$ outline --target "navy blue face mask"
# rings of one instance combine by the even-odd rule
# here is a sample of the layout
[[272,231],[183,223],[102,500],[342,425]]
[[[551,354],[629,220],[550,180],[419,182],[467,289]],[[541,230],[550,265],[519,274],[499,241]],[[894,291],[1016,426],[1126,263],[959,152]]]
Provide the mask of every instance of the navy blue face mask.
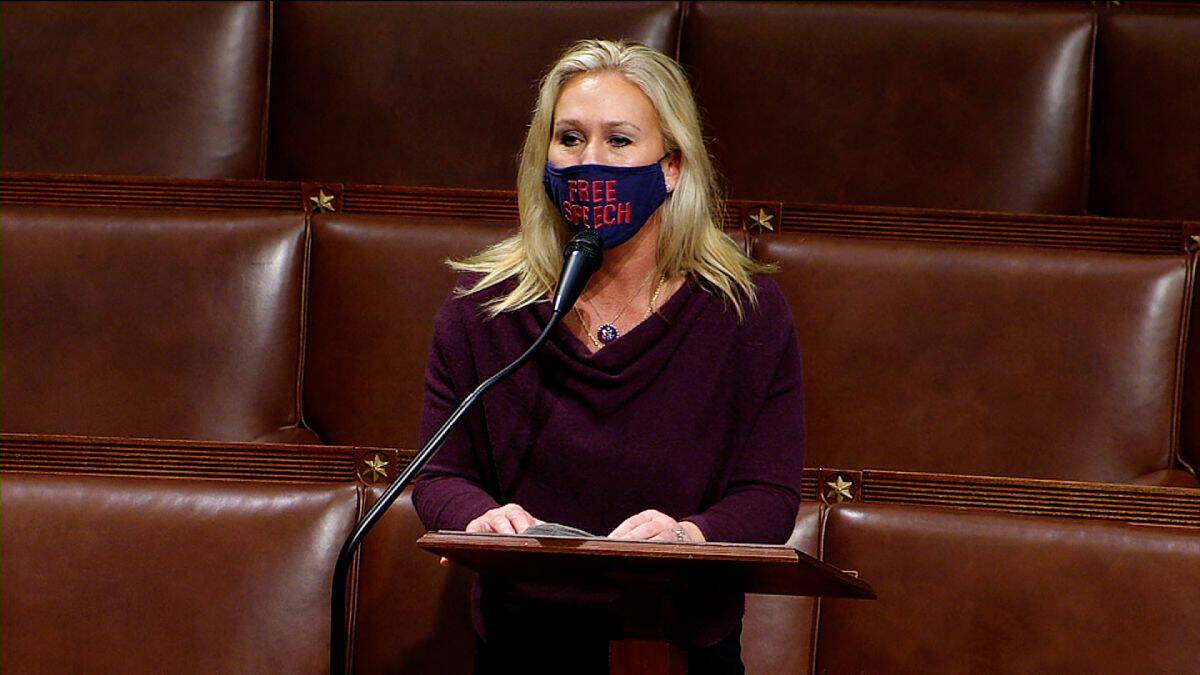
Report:
[[594,229],[600,236],[605,250],[620,245],[635,235],[665,200],[667,195],[665,176],[660,163],[672,153],[668,153],[656,162],[645,166],[629,167],[594,164],[582,164],[558,169],[547,162],[543,180],[546,192],[559,210],[574,234],[585,229]]

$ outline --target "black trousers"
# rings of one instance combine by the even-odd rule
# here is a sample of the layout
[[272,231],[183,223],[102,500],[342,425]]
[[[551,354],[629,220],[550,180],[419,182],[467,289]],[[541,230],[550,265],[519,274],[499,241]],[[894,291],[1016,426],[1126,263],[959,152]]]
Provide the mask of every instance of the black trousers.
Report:
[[[506,675],[516,673],[577,673],[581,675],[607,675],[609,671],[609,644],[607,640],[593,639],[541,639],[534,634],[500,644],[491,644],[476,636],[475,675]],[[744,675],[745,669],[741,659],[741,639],[742,624],[740,623],[729,635],[711,646],[687,648],[690,675]]]

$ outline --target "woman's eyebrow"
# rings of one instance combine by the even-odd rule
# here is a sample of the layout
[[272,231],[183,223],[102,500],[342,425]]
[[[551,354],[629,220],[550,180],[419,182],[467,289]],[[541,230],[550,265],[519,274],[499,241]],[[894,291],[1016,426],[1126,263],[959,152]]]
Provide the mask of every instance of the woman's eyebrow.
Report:
[[[627,126],[639,132],[643,131],[634,123],[622,120],[605,122],[604,127],[611,128],[622,126]],[[579,120],[573,119],[562,119],[555,122],[555,129],[569,126],[580,127],[584,126]]]
[[637,125],[631,122],[625,121],[614,121],[606,124],[606,126],[610,128],[620,126],[627,126],[639,132],[643,131]]

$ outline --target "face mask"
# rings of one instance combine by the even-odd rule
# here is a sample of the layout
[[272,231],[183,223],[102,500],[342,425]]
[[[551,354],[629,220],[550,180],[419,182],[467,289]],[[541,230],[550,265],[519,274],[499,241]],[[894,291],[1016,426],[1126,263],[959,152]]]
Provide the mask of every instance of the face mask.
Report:
[[654,163],[637,167],[627,167],[596,164],[583,164],[558,169],[547,162],[543,180],[547,194],[559,209],[574,234],[585,229],[594,229],[600,236],[605,250],[620,245],[635,235],[667,197],[666,181],[660,162],[672,153],[668,153]]

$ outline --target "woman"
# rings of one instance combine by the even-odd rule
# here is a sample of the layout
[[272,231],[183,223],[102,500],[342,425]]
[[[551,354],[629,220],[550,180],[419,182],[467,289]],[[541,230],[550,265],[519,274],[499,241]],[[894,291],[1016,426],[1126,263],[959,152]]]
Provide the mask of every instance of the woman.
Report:
[[[664,541],[785,543],[793,530],[803,463],[804,427],[800,356],[790,308],[766,266],[749,259],[722,230],[714,176],[689,85],[676,61],[635,43],[587,40],[569,48],[545,75],[521,157],[518,186],[521,225],[517,234],[463,261],[447,261],[461,273],[460,285],[437,314],[422,426],[423,440],[428,439],[472,388],[521,354],[545,326],[566,240],[582,227],[596,229],[605,245],[604,261],[572,312],[533,360],[491,391],[419,476],[413,501],[426,528],[512,534],[547,520],[614,537]],[[513,583],[486,578],[477,580],[471,605],[478,639],[477,672],[525,670],[550,650],[577,669],[606,672],[607,642],[618,624],[610,597],[598,589]],[[692,672],[742,672],[739,638],[744,597],[719,590],[679,600],[677,637],[688,649]]]

